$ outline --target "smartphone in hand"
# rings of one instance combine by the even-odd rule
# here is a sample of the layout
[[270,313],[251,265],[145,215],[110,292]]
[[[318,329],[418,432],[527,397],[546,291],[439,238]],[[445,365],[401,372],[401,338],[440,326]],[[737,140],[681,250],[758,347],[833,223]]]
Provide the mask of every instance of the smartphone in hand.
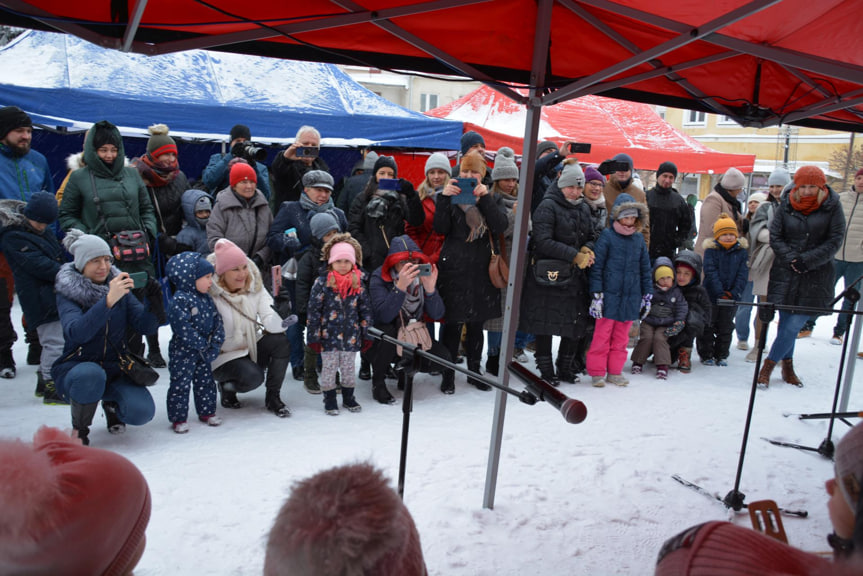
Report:
[[463,204],[472,205],[476,203],[476,198],[473,193],[474,189],[477,187],[478,183],[476,178],[457,178],[457,184],[461,190],[460,194],[451,197],[451,202],[454,204]]
[[146,286],[148,281],[148,276],[147,272],[142,271],[140,272],[135,272],[129,273],[129,277],[133,280],[133,289],[137,289],[142,288]]
[[399,189],[400,185],[399,179],[393,179],[383,178],[378,181],[378,189],[383,190],[389,190],[396,191]]
[[418,276],[422,277],[423,276],[430,276],[432,272],[431,264],[427,263],[422,263],[417,265],[419,271]]

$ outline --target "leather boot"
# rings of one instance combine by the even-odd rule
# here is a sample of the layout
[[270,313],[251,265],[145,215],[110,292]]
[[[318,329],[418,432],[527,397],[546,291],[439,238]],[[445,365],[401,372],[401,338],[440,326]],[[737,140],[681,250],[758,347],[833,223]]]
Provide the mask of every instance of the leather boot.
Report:
[[221,404],[224,408],[233,409],[238,409],[242,407],[242,405],[238,399],[234,382],[230,381],[223,382],[219,382],[218,387],[220,391],[221,400]]
[[102,401],[102,405],[106,418],[106,422],[109,433],[117,435],[125,433],[126,425],[119,417],[119,407],[116,402],[106,401]]
[[[491,386],[481,381],[476,379],[469,376],[468,379],[468,383],[473,385],[479,390],[483,391],[487,391],[491,390]],[[468,360],[468,369],[473,372],[480,374],[482,374],[480,366],[480,361],[474,361]]]
[[332,416],[339,415],[339,410],[338,405],[337,394],[335,389],[323,391],[323,398],[325,413]]
[[342,387],[342,403],[344,408],[351,412],[360,412],[362,409],[361,405],[356,401],[354,394],[354,387]]
[[794,370],[792,358],[786,358],[781,361],[781,375],[784,382],[800,387],[802,387],[803,383],[796,374]]
[[488,355],[485,367],[486,373],[498,376],[499,371],[499,367],[500,353],[493,355]]
[[453,370],[447,370],[449,369],[443,371],[443,377],[440,385],[440,389],[442,393],[449,395],[454,394],[455,389],[454,382],[455,374]]
[[318,378],[317,367],[318,354],[308,346],[305,346],[304,353],[305,351],[303,364],[304,372],[304,387],[307,392],[311,394],[320,394],[321,392]]
[[574,372],[572,367],[574,355],[559,355],[556,364],[558,381],[561,381],[573,384],[579,381],[578,375]]
[[691,372],[691,356],[692,348],[681,347],[678,352],[678,367],[679,371],[683,373],[687,373]]
[[769,386],[769,380],[776,363],[768,358],[764,358],[762,366],[757,379],[757,384],[765,387]]
[[42,347],[38,338],[38,332],[34,329],[28,327],[25,330],[25,341],[28,345],[27,362],[28,365],[32,365],[39,366],[41,359]]
[[395,404],[395,400],[388,390],[384,381],[381,380],[373,382],[373,398],[378,402],[382,404]]
[[167,366],[166,362],[161,353],[159,341],[157,335],[148,335],[146,336],[148,351],[147,359],[153,368],[164,368]]
[[72,425],[83,445],[89,445],[89,428],[96,412],[98,406],[98,402],[86,404],[81,404],[73,400],[71,404]]
[[291,415],[291,413],[287,406],[281,401],[278,390],[267,389],[265,399],[265,405],[266,409],[281,418],[285,418]]
[[558,378],[555,374],[554,367],[551,356],[536,356],[535,358],[537,367],[540,372],[540,377],[556,387],[560,384]]

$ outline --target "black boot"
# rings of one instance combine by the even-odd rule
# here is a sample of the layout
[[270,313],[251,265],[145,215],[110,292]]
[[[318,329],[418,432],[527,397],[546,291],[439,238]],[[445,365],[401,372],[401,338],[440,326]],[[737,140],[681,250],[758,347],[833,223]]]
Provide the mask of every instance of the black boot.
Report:
[[281,401],[278,390],[271,390],[269,389],[266,391],[265,402],[266,409],[281,418],[289,417],[291,413],[287,406]]
[[[57,390],[53,380],[45,380],[41,376],[41,372],[38,377],[42,379],[43,389],[43,404],[50,405],[67,405],[70,403],[63,398]],[[37,390],[39,385],[37,380]]]
[[361,363],[358,376],[360,380],[372,380],[371,367],[370,362],[364,358],[361,357]]
[[290,411],[280,399],[280,392],[285,375],[290,361],[289,357],[271,357],[267,369],[265,384],[266,390],[265,405],[268,410],[282,419],[291,415]]
[[44,397],[45,389],[45,381],[40,370],[37,370],[37,383],[36,385],[35,396],[40,398]]
[[116,435],[125,433],[126,425],[120,418],[118,413],[119,409],[118,405],[114,402],[108,401],[102,401],[102,406],[105,414],[107,426],[109,433]]
[[380,381],[373,382],[373,398],[378,402],[382,404],[395,404],[395,400],[388,390],[384,381],[380,379]]
[[25,333],[25,341],[28,345],[27,364],[37,366],[40,364],[41,359],[42,347],[38,338],[38,332],[34,329],[30,329],[28,328]]
[[573,369],[573,355],[559,355],[557,359],[557,373],[559,380],[565,382],[573,384],[580,381],[577,374]]
[[536,364],[540,372],[540,377],[554,386],[558,386],[559,382],[558,378],[555,374],[554,367],[551,356],[535,356]]
[[164,368],[167,366],[166,362],[161,353],[159,341],[157,335],[147,335],[146,337],[148,349],[147,359],[153,368]]
[[81,404],[72,400],[71,407],[72,425],[83,445],[89,445],[89,428],[96,412],[98,406],[98,402],[86,404]]
[[354,387],[342,387],[342,403],[345,408],[351,412],[360,412],[362,409],[360,405],[357,402],[354,395]]
[[332,389],[323,391],[323,398],[325,413],[329,415],[334,416],[339,415],[339,411],[338,404],[336,389]]
[[11,348],[6,350],[0,350],[0,378],[11,379],[16,377],[16,366]]
[[318,355],[314,350],[307,346],[304,348],[304,360],[303,364],[304,370],[304,387],[307,392],[311,394],[320,394],[321,392],[316,368]]
[[499,367],[500,353],[493,355],[488,355],[485,367],[486,368],[486,372],[495,376],[498,376],[499,371]]
[[218,385],[220,392],[221,400],[221,404],[224,408],[233,409],[238,409],[242,407],[242,405],[238,399],[234,382],[229,381],[219,382]]
[[[479,390],[483,391],[487,391],[491,390],[491,386],[479,380],[473,378],[469,376],[468,379],[468,383],[473,385]],[[480,374],[482,374],[479,361],[472,361],[468,360],[468,369],[473,372]]]
[[445,394],[450,395],[454,394],[455,389],[454,382],[455,373],[451,370],[444,370],[443,377],[440,387],[441,392]]

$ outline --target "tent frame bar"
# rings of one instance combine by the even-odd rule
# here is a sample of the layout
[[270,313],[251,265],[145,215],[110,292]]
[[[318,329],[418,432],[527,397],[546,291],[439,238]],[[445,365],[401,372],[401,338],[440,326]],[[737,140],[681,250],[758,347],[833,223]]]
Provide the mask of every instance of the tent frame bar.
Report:
[[145,10],[149,0],[136,0],[133,12],[132,17],[126,29],[120,50],[124,52],[129,52],[131,48]]

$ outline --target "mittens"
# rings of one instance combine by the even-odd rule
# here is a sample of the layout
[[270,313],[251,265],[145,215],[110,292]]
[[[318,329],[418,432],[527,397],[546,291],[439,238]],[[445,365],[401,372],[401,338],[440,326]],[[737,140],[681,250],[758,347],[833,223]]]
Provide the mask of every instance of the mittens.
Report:
[[298,251],[302,246],[301,241],[294,235],[289,235],[285,234],[284,237],[284,245],[287,250],[291,253]]
[[602,314],[603,310],[603,293],[594,293],[592,301],[589,308],[589,313],[592,318],[600,319],[604,316]]
[[284,318],[281,323],[282,329],[286,330],[290,327],[298,322],[298,318],[296,314],[291,314]]
[[681,332],[685,326],[685,322],[680,320],[675,322],[665,330],[665,336],[670,337],[675,336]]
[[652,294],[647,294],[642,297],[640,313],[640,319],[644,320],[643,319],[650,313],[652,297]]
[[400,192],[402,195],[409,196],[413,195],[416,193],[414,188],[411,182],[401,177],[400,182]]
[[584,269],[590,265],[590,258],[594,256],[594,252],[585,246],[581,248],[579,252],[573,260],[573,265],[577,266],[580,269]]

